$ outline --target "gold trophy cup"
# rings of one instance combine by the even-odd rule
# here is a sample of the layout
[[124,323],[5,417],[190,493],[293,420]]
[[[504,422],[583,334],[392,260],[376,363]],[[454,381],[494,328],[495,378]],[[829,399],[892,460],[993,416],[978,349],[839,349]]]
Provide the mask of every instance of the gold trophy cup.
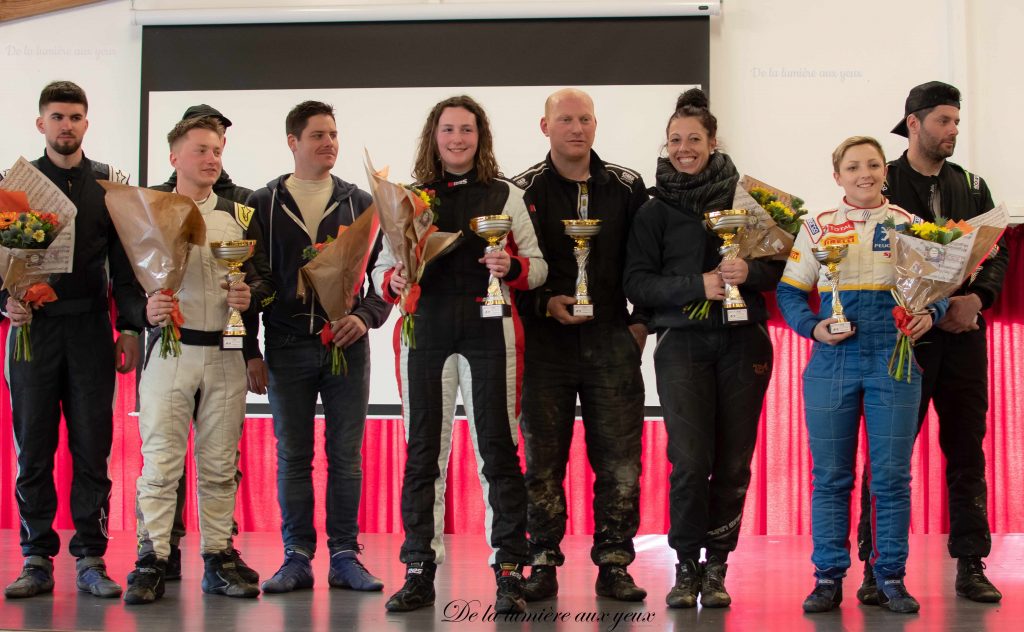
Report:
[[[218,262],[228,268],[226,278],[229,288],[234,283],[244,280],[246,274],[241,271],[241,266],[252,256],[256,240],[233,240],[231,241],[215,241],[210,243],[210,250]],[[228,321],[222,333],[221,349],[242,349],[246,330],[241,318],[241,314],[236,308],[229,308]]]
[[[739,245],[732,242],[739,232],[753,223],[754,219],[746,209],[728,209],[720,211],[709,212],[705,214],[705,223],[710,230],[718,235],[723,241],[723,245],[718,249],[723,261],[737,258],[739,251]],[[747,306],[739,291],[738,287],[726,282],[725,287],[726,296],[723,302],[723,318],[725,323],[731,325],[740,325],[749,322],[749,318]]]
[[599,233],[601,219],[571,219],[569,220],[562,220],[565,227],[565,234],[571,238],[574,242],[573,252],[577,263],[577,274],[574,298],[577,302],[572,307],[572,316],[579,316],[594,317],[594,306],[589,295],[588,280],[586,267],[590,256],[590,239]]
[[[488,215],[476,217],[470,220],[470,227],[478,235],[487,241],[486,253],[503,250],[502,242],[512,228],[512,218],[507,215]],[[492,275],[488,278],[487,293],[480,308],[481,318],[499,318],[511,316],[511,308],[505,301],[501,288],[500,280]]]
[[828,325],[829,333],[834,334],[846,333],[852,330],[852,324],[845,316],[839,293],[839,263],[848,255],[848,244],[826,246],[821,248],[812,248],[812,253],[817,261],[826,267],[826,277],[832,289],[832,317],[837,321]]

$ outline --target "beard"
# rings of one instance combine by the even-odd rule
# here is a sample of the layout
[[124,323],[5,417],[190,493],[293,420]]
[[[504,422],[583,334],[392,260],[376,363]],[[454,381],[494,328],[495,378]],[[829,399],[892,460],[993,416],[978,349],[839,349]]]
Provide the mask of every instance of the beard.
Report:
[[955,148],[956,138],[952,138],[952,147],[947,148],[942,145],[942,140],[939,138],[930,134],[922,129],[919,136],[919,146],[922,154],[935,162],[940,162],[953,155]]
[[53,149],[58,154],[66,156],[72,155],[80,149],[82,142],[80,138],[75,138],[73,139],[58,139],[49,143],[51,149]]

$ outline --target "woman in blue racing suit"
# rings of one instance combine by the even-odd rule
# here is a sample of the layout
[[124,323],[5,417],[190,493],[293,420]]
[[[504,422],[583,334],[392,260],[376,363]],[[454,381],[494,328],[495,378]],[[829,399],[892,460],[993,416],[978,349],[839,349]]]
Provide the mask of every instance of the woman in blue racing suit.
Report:
[[[895,302],[890,291],[895,281],[887,230],[882,224],[890,217],[898,225],[922,221],[889,202],[882,194],[887,169],[882,148],[874,138],[859,136],[844,140],[833,153],[834,179],[846,192],[839,206],[804,220],[777,291],[778,303],[786,322],[799,334],[814,340],[813,353],[803,375],[803,392],[809,443],[813,462],[812,525],[816,586],[802,605],[806,612],[825,612],[837,607],[842,599],[842,579],[849,567],[850,497],[853,486],[859,428],[862,408],[867,431],[872,515],[875,524],[872,561],[878,582],[879,604],[895,612],[915,613],[920,607],[904,586],[910,512],[910,462],[916,434],[921,382],[920,371],[915,365],[909,383],[889,376],[888,361],[898,336],[892,313]],[[839,267],[839,292],[844,311],[854,326],[849,332],[831,333],[833,296],[824,268],[814,257],[813,249],[847,245],[847,253]],[[910,337],[917,341],[945,311],[946,300],[931,305],[927,314],[915,315],[909,325]],[[816,283],[822,300],[818,314],[812,313],[807,300]]]

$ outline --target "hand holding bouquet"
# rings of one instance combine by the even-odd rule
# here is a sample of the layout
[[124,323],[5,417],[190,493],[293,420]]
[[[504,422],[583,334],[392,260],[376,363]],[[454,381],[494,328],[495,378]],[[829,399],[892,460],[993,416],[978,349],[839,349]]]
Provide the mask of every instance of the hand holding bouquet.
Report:
[[1004,205],[966,221],[955,222],[938,217],[935,222],[923,222],[897,226],[891,218],[884,225],[888,230],[895,274],[895,283],[892,294],[897,304],[893,309],[893,315],[898,331],[897,342],[889,360],[889,374],[898,380],[911,381],[910,363],[914,344],[910,327],[914,316],[924,314],[928,305],[952,295],[968,279],[983,260],[993,252],[993,248],[1008,224],[1009,217]]
[[206,243],[206,225],[193,200],[181,195],[101,181],[106,192],[106,203],[117,232],[133,267],[137,280],[149,296],[158,293],[171,297],[170,311],[160,308],[164,318],[161,333],[160,357],[180,356],[180,328],[184,322],[176,296],[183,280],[191,247]]
[[[788,257],[807,211],[803,207],[803,200],[748,176],[743,176],[737,185],[732,207],[747,210],[751,218],[749,226],[737,232],[734,243],[739,247],[737,258],[746,260],[767,257],[783,260]],[[710,312],[711,300],[701,298],[683,308],[692,320],[706,319]]]
[[460,239],[461,233],[439,232],[435,223],[437,198],[429,190],[388,182],[386,170],[375,171],[367,154],[366,159],[366,169],[382,231],[392,254],[402,266],[407,282],[398,304],[403,317],[402,328],[402,341],[409,347],[415,347],[414,320],[421,289],[419,283],[427,263],[448,251]]
[[[53,245],[63,229],[73,225],[76,211],[72,203],[45,176],[21,157],[8,173],[7,177],[0,185],[0,274],[3,278],[3,289],[28,312],[28,321],[19,326],[15,343],[14,360],[32,361],[30,312],[58,299],[49,283],[52,274],[69,271],[72,259],[70,249]],[[48,211],[34,210],[46,206]],[[31,199],[26,191],[33,193]],[[24,186],[25,191],[17,189]]]
[[302,254],[309,262],[300,269],[297,288],[297,296],[304,299],[314,298],[323,308],[327,315],[327,319],[320,332],[323,345],[331,350],[331,371],[332,375],[347,374],[347,363],[342,348],[335,344],[332,324],[350,314],[356,297],[363,286],[367,264],[379,231],[378,214],[371,208],[365,211],[349,226],[340,226],[336,238],[329,237],[325,242],[307,247]]

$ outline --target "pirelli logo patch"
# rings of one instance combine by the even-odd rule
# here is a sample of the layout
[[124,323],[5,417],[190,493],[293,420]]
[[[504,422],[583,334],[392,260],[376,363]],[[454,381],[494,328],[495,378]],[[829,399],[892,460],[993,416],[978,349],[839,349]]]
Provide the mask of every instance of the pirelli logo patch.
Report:
[[236,222],[246,230],[249,226],[254,212],[253,208],[237,202],[234,205],[234,210]]
[[823,247],[843,245],[851,245],[859,243],[857,233],[852,233],[847,235],[833,235],[824,238],[821,243]]
[[794,248],[790,252],[788,259],[796,263],[799,263],[801,259],[801,255],[800,251]]

